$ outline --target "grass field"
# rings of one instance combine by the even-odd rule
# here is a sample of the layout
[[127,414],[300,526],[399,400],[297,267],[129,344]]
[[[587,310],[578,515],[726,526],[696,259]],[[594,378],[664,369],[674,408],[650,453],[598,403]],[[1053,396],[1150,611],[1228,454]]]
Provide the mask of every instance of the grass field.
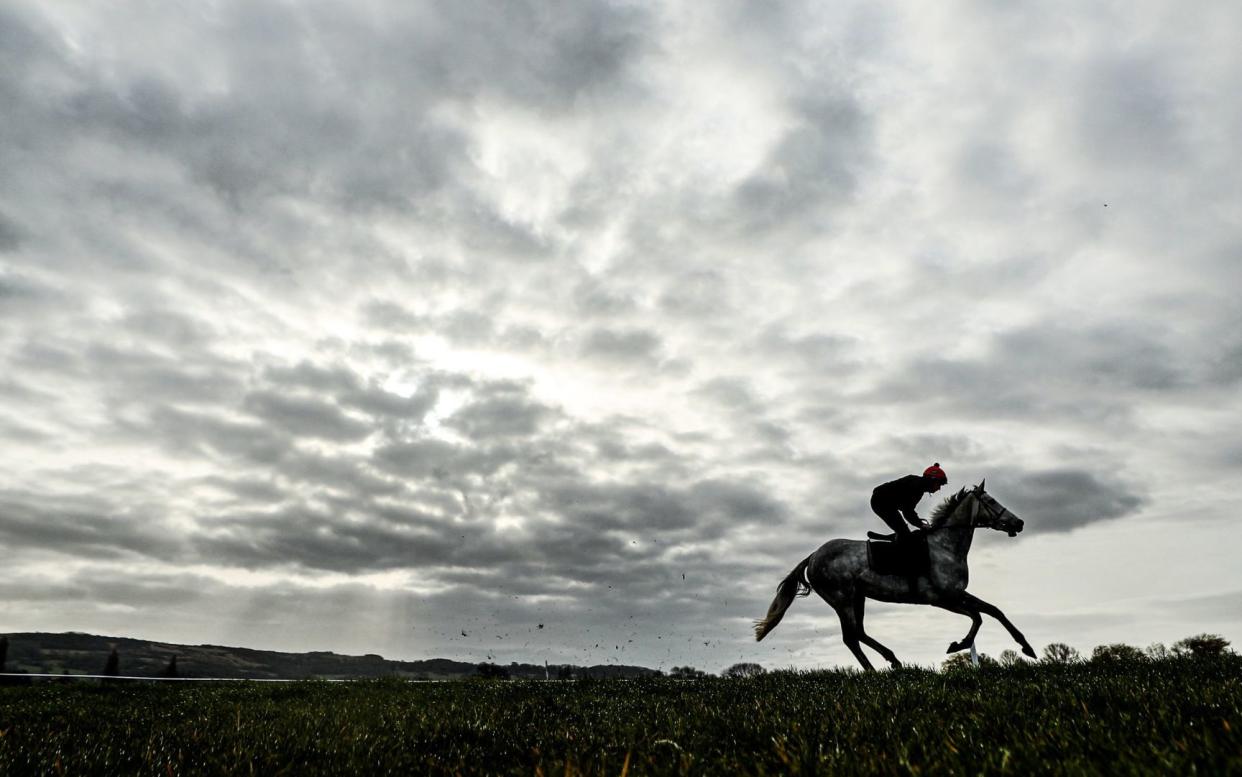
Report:
[[470,681],[418,684],[390,681],[352,683],[95,685],[52,683],[0,688],[0,774],[455,774],[772,774],[843,773],[1242,774],[1242,657],[1174,659],[1129,664],[1024,665],[943,672],[913,669],[864,675],[852,672],[774,673],[743,679],[538,682]]

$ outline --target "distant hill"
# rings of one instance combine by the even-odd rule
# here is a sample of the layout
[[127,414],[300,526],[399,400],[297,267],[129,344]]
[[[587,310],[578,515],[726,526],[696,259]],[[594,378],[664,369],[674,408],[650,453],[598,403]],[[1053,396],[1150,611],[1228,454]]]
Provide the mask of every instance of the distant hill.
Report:
[[[154,677],[161,675],[175,654],[180,677],[267,679],[353,679],[387,677],[414,679],[458,679],[476,675],[478,664],[439,658],[415,661],[389,660],[374,654],[354,656],[325,652],[289,653],[210,645],[186,645],[71,632],[67,633],[8,633],[7,672],[70,674],[101,674],[114,647],[120,657],[120,675]],[[538,679],[563,677],[622,678],[659,674],[656,670],[635,666],[603,665],[581,667],[570,665],[539,665],[514,663],[502,666],[512,678]]]

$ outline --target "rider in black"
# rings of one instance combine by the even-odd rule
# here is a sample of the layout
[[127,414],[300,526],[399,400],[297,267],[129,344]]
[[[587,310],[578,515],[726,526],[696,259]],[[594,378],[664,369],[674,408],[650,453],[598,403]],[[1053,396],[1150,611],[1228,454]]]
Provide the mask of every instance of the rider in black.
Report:
[[929,524],[917,515],[914,509],[924,493],[934,493],[947,483],[947,476],[937,462],[925,470],[922,476],[910,475],[882,484],[874,489],[870,503],[873,510],[895,533],[894,539],[901,541],[911,534],[905,523],[921,528],[927,528]]

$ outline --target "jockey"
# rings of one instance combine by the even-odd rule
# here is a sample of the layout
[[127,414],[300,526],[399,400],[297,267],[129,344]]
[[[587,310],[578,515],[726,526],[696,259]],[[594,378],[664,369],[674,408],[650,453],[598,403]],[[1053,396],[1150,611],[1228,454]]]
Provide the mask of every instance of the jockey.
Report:
[[870,503],[872,509],[895,533],[893,538],[899,541],[908,537],[911,533],[905,523],[924,529],[930,525],[918,515],[914,509],[924,493],[934,493],[947,483],[947,475],[937,462],[925,470],[921,476],[909,475],[883,484],[874,488]]

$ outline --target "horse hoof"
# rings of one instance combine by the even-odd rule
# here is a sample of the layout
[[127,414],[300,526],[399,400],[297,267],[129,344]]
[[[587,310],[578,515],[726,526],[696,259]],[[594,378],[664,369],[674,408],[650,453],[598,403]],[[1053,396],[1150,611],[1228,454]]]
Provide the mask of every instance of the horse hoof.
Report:
[[949,654],[957,652],[965,648],[967,646],[961,642],[952,642],[946,652]]
[[1026,655],[1032,658],[1036,658],[1037,654],[1031,646],[1025,645],[1023,648],[1022,652]]

